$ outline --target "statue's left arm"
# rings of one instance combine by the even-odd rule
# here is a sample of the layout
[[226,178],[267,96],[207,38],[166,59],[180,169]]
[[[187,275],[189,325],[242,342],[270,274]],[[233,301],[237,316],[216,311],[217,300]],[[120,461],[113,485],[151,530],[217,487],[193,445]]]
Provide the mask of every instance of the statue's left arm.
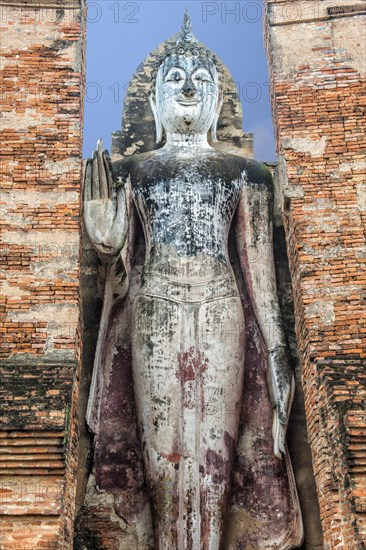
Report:
[[252,161],[251,170],[243,172],[243,183],[238,210],[236,237],[241,266],[248,292],[261,333],[268,352],[268,378],[269,390],[273,411],[273,422],[274,454],[281,459],[281,453],[285,453],[285,437],[294,390],[294,378],[290,364],[288,347],[282,323],[277,292],[273,250],[273,185],[270,171],[263,165]]

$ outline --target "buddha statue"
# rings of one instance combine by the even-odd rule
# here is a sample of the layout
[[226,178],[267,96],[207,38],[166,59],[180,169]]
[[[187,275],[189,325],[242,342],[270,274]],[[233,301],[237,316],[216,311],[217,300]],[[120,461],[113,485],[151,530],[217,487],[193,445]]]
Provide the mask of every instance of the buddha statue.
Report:
[[[277,295],[272,236],[273,187],[271,174],[267,167],[256,161],[220,151],[212,146],[217,140],[217,125],[224,98],[220,70],[215,55],[196,41],[187,13],[178,39],[157,61],[149,100],[155,121],[157,143],[165,142],[158,149],[122,158],[113,162],[100,141],[92,159],[86,161],[84,189],[84,220],[87,234],[96,252],[105,277],[104,308],[111,309],[128,298],[133,278],[133,266],[136,226],[142,228],[145,252],[139,286],[131,301],[130,331],[132,380],[138,431],[153,527],[154,549],[159,550],[221,550],[224,546],[227,513],[242,403],[247,338],[243,302],[229,254],[229,238],[234,237],[239,266],[266,351],[268,388],[272,409],[272,451],[276,461],[281,461],[286,453],[285,438],[294,385]],[[104,322],[97,351],[99,358],[94,370],[87,420],[93,430],[96,396],[103,386],[100,370],[102,348],[108,345],[109,323]]]

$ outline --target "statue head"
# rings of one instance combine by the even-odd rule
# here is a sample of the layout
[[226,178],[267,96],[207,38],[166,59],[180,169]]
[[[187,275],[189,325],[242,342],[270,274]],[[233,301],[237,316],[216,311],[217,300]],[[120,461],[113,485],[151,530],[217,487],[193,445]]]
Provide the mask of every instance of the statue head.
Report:
[[157,143],[161,142],[163,127],[166,133],[193,135],[206,133],[211,129],[212,140],[217,142],[216,133],[217,123],[222,104],[222,93],[216,59],[212,52],[206,48],[199,47],[193,34],[189,16],[186,10],[182,28],[175,46],[165,51],[164,56],[159,59],[157,64],[154,89],[150,97],[150,103],[155,118]]

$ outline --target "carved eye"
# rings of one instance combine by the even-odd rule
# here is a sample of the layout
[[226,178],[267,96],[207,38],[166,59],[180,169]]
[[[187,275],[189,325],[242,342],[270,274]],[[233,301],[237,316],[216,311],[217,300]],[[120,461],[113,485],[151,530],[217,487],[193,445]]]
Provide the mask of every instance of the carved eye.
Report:
[[167,82],[178,82],[184,79],[179,71],[175,71],[173,72],[168,74],[165,80]]
[[193,76],[194,79],[200,82],[212,82],[212,79],[210,75],[207,71],[201,70],[196,73]]

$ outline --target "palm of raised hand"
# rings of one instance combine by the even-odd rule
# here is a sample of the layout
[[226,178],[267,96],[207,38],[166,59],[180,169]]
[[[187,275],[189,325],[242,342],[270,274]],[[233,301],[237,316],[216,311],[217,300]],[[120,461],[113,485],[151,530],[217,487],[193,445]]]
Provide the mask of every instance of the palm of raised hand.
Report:
[[83,210],[85,227],[89,238],[93,246],[99,254],[106,255],[115,255],[119,253],[122,248],[125,239],[127,226],[126,213],[125,194],[124,189],[117,190],[111,162],[108,152],[104,150],[102,142],[98,140],[97,151],[93,153],[93,158],[86,161],[84,183],[84,195]]

